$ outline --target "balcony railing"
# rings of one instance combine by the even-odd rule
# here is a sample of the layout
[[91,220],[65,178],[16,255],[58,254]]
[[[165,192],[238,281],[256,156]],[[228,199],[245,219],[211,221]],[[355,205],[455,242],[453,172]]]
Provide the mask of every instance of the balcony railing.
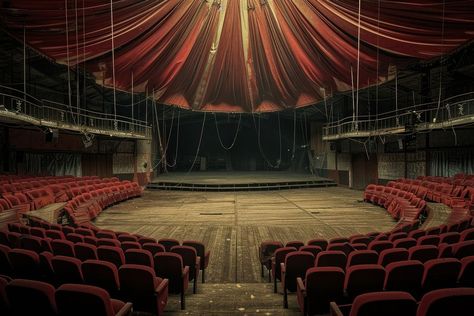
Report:
[[328,124],[323,127],[323,140],[333,140],[347,138],[366,137],[436,129],[470,124],[474,124],[474,92],[470,92],[445,99],[439,103],[435,102],[421,104],[401,109],[397,111],[392,111],[381,114],[377,116],[360,116],[357,118],[350,117]]
[[77,131],[83,133],[101,134],[105,135],[129,138],[147,139],[151,138],[151,127],[147,125],[145,121],[138,120],[127,117],[111,114],[82,109],[47,100],[40,100],[30,95],[26,95],[21,91],[0,85],[0,117],[27,122],[36,125],[54,128]]

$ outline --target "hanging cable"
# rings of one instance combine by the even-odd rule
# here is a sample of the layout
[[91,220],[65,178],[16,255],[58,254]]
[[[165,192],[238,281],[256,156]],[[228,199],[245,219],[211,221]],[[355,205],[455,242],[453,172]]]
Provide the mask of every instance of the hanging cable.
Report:
[[[69,40],[69,30],[68,9],[68,0],[65,0],[65,12],[66,32],[66,44],[67,52],[66,50],[67,58],[67,69],[68,89],[68,106],[71,111],[72,102],[72,98],[71,94],[72,94],[71,84],[70,65],[70,61]],[[72,115],[73,120],[75,120],[74,115]]]
[[[174,160],[173,164],[168,164],[167,162],[167,166],[171,168],[175,167],[177,163],[178,153],[179,140],[180,124],[180,111],[178,111],[178,118],[176,130],[176,142],[175,151]],[[168,139],[168,143],[166,147],[166,152],[167,152],[169,145],[170,137]],[[174,117],[174,111],[173,113],[173,119]],[[173,126],[171,123],[171,129]],[[170,131],[170,135],[171,135],[171,130]]]
[[294,109],[293,114],[293,145],[292,150],[291,161],[293,161],[295,157],[296,145],[296,112]]
[[[442,86],[443,66],[443,58],[444,54],[443,54],[440,59],[440,64],[439,83],[438,104],[435,116],[433,119],[433,123],[436,123],[439,111],[441,104],[442,90]],[[441,47],[445,46],[444,45],[444,39],[445,19],[445,1],[443,0],[442,7],[442,15],[441,36]]]
[[396,70],[395,79],[395,108],[396,122],[396,126],[399,126],[400,124],[398,112],[398,69]]
[[201,130],[200,136],[196,152],[193,162],[190,168],[187,172],[189,174],[193,169],[198,157],[202,141],[206,118],[207,112],[204,112],[204,115]]
[[233,140],[230,146],[228,147],[225,146],[221,138],[218,126],[216,114],[214,112],[214,118],[217,134],[220,144],[225,150],[229,150],[233,148],[236,142],[236,141],[240,128],[242,114],[240,112],[239,114],[239,118],[238,123],[235,134],[234,135]]
[[378,131],[378,123],[379,95],[379,56],[380,58],[379,53],[380,52],[379,45],[380,22],[380,16],[381,0],[378,0],[377,21],[377,40],[376,61],[376,105],[375,112],[376,110],[375,117],[375,130]]
[[[255,130],[256,130],[257,134],[257,142],[260,153],[262,157],[271,168],[276,168],[280,165],[279,164],[278,160],[275,165],[270,162],[270,161],[265,154],[261,144],[261,127],[260,129],[261,123],[261,118],[259,114],[258,120],[258,124],[256,124],[254,114],[252,111],[252,118]],[[279,129],[279,133],[280,143],[281,145],[281,129]],[[281,147],[280,145],[280,151],[279,160],[281,163]]]
[[114,28],[113,7],[113,0],[110,0],[110,9],[111,31],[111,38],[112,52],[111,50],[112,58],[112,75],[113,91],[113,95],[114,123],[114,129],[118,131],[118,126],[116,108],[116,97],[115,66],[115,57],[114,32]]
[[351,90],[352,96],[352,107],[353,111],[352,124],[352,130],[355,130],[356,121],[355,120],[355,93],[354,88],[355,90],[354,83],[354,79],[353,68],[351,64],[351,78],[352,92]]
[[133,131],[134,129],[134,95],[134,79],[133,70],[131,73],[131,110],[132,126]]
[[[78,13],[77,0],[75,0],[75,26],[76,48],[76,94],[77,92],[76,99],[76,109],[78,118],[78,122],[81,122],[80,117],[80,83],[79,62],[79,43],[78,22]],[[87,122],[84,123],[87,124]]]
[[362,0],[359,0],[358,7],[358,28],[357,49],[357,68],[356,99],[356,103],[355,116],[356,114],[355,128],[356,132],[358,129],[358,124],[357,119],[358,121],[359,100],[359,91],[360,71],[360,52],[361,32],[361,4]]

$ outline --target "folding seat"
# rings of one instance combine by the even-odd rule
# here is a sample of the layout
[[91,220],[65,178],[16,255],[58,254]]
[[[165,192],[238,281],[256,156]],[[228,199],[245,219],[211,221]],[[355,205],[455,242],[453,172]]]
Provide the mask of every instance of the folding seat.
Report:
[[406,235],[408,234],[404,232],[400,232],[398,233],[394,233],[390,234],[389,239],[389,241],[393,242],[399,239],[405,238],[409,237]]
[[389,241],[377,241],[375,240],[371,242],[368,247],[369,250],[373,250],[379,253],[380,254],[383,250],[393,248],[393,243]]
[[117,269],[118,268],[123,264],[125,264],[125,257],[124,253],[122,249],[118,247],[108,246],[99,246],[97,249],[98,258],[101,260],[107,261],[112,263],[116,265]]
[[16,278],[35,279],[40,279],[39,266],[39,255],[35,252],[30,250],[20,249],[13,249],[8,252],[8,258],[12,268],[14,277]]
[[76,228],[74,232],[81,235],[86,236],[90,236],[95,237],[93,230],[87,228],[79,227],[81,228]]
[[457,232],[447,232],[449,233],[444,233],[439,236],[439,244],[444,243],[449,244],[453,244],[459,242],[461,235]]
[[9,232],[8,231],[7,236],[9,242],[9,246],[12,248],[16,248],[20,246],[20,239],[22,235],[20,233],[14,232]]
[[417,245],[417,240],[413,238],[407,238],[409,237],[405,238],[399,239],[394,242],[394,248],[403,248],[408,249]]
[[284,263],[286,257],[289,253],[297,251],[296,248],[292,247],[283,247],[278,249],[274,252],[274,256],[272,259],[272,266],[271,270],[272,276],[274,283],[274,293],[278,292],[277,291],[277,281],[281,281],[280,276],[281,278],[281,264]]
[[443,316],[448,315],[465,316],[472,315],[472,311],[474,310],[474,288],[448,288],[446,289],[438,289],[424,295],[418,307],[418,311],[417,316]]
[[[146,237],[142,236],[138,238],[138,242],[142,245],[144,245],[146,243],[157,243],[156,239],[150,237]],[[133,235],[132,237],[134,237]]]
[[362,243],[368,245],[371,241],[372,239],[366,236],[355,236],[349,239],[351,244]]
[[351,266],[363,264],[377,264],[379,255],[378,254],[378,253],[372,250],[358,250],[350,253],[347,258],[347,262],[346,269]]
[[385,269],[381,265],[367,264],[362,264],[349,267],[346,272],[344,286],[346,293],[350,300],[352,300],[357,296],[361,294],[372,292],[382,291],[384,283],[385,277]]
[[126,241],[121,243],[121,248],[125,251],[129,249],[140,249],[142,248],[140,244],[137,242]]
[[318,253],[322,251],[322,249],[318,246],[309,246],[308,245],[300,247],[299,251],[305,251],[310,253],[313,254],[314,257],[316,257]]
[[0,245],[0,274],[3,275],[11,275],[12,273],[12,268],[9,261],[8,256],[8,252],[11,250],[9,246],[1,244]]
[[67,236],[68,234],[76,232],[74,231],[76,230],[72,227],[63,225],[60,227],[62,232]]
[[74,247],[74,243],[70,241],[66,240],[52,240],[51,243],[52,251],[54,255],[59,255],[64,256],[75,257]]
[[201,258],[200,267],[202,274],[202,283],[205,283],[205,271],[207,268],[209,263],[210,255],[210,251],[206,251],[205,245],[202,243],[198,241],[189,240],[185,240],[182,245],[185,246],[189,246],[195,248],[197,252],[197,255]]
[[382,251],[379,256],[378,264],[384,267],[393,262],[408,260],[409,254],[408,250],[404,248],[390,248],[392,249],[387,249]]
[[[139,242],[139,240],[136,236],[129,234],[121,234],[117,236],[117,239],[121,242],[129,241],[130,242]],[[145,243],[143,242],[139,243],[141,244]]]
[[185,308],[185,291],[187,290],[189,281],[189,267],[187,266],[183,267],[182,259],[180,255],[173,253],[165,252],[163,253],[157,253],[154,258],[154,267],[156,275],[161,278],[169,280],[169,293],[181,294],[181,309],[184,310]]
[[328,245],[328,241],[325,239],[312,239],[308,241],[307,244],[308,245],[318,246],[321,247],[322,250],[326,250],[326,249]]
[[158,240],[158,243],[164,246],[166,250],[166,252],[169,252],[173,246],[178,246],[180,245],[178,240],[174,239],[165,238]]
[[474,227],[464,230],[461,234],[460,242],[461,241],[463,241],[474,240]]
[[401,291],[408,292],[416,298],[418,298],[421,292],[421,287],[424,270],[424,265],[420,261],[414,260],[405,260],[407,261],[402,261],[390,263],[385,267],[386,273],[386,277],[384,283],[384,287],[385,291]]
[[93,245],[79,242],[79,243],[74,244],[74,247],[75,257],[82,261],[91,260],[89,259],[94,259],[94,260],[98,258],[97,253],[97,247]]
[[423,245],[419,246],[415,246],[409,249],[409,260],[417,260],[423,263],[427,262],[426,261],[438,258],[439,252],[437,247],[432,245]]
[[271,281],[271,277],[270,273],[271,267],[271,261],[275,251],[278,249],[283,247],[283,244],[281,242],[273,241],[264,241],[260,244],[259,251],[259,259],[261,267],[261,277],[265,276],[264,275],[264,268],[266,268],[269,272],[269,282]]
[[20,248],[33,251],[39,254],[43,251],[42,238],[34,236],[24,235],[23,234],[20,238]]
[[344,292],[344,283],[345,275],[342,269],[335,267],[314,267],[307,270],[305,274],[304,283],[302,278],[297,278],[297,299],[300,310],[306,315],[324,314],[329,312],[329,306],[330,302],[338,302],[343,298]]
[[142,249],[150,251],[153,256],[157,253],[161,252],[165,252],[166,250],[164,246],[160,244],[156,243],[146,243],[142,245]]
[[333,238],[329,240],[329,244],[340,243],[349,243],[349,239],[345,237],[335,237],[337,238]]
[[97,242],[97,246],[106,246],[121,247],[121,243],[117,239],[105,238],[99,238]]
[[426,235],[426,231],[421,229],[416,229],[408,233],[408,237],[411,238],[413,238],[417,240],[419,238]]
[[6,296],[11,309],[12,315],[56,315],[55,288],[51,285],[47,283],[38,281],[21,279],[16,279],[8,283],[5,288]]
[[461,259],[462,268],[459,277],[459,285],[461,286],[470,287],[474,287],[474,256],[469,256]]
[[153,268],[140,265],[130,264],[126,264],[120,267],[119,271],[120,289],[121,297],[133,303],[133,311],[153,313],[155,315],[162,315],[168,299],[168,280],[156,277],[155,272]]
[[189,281],[193,281],[193,293],[196,294],[197,290],[197,280],[199,276],[201,258],[197,255],[195,248],[188,246],[175,246],[171,248],[171,252],[180,255],[182,259],[184,266],[189,266]]
[[54,256],[51,261],[52,266],[56,283],[57,284],[73,283],[82,284],[83,282],[83,278],[81,270],[81,260],[75,258],[63,256]]
[[115,297],[119,296],[120,282],[119,284],[118,268],[112,263],[107,261],[90,259],[83,262],[81,266],[82,273],[85,284],[96,286],[104,289],[108,292],[110,296]]
[[98,244],[99,239],[95,237],[91,236],[84,236],[84,243],[86,243],[97,246]]
[[304,243],[301,241],[290,241],[286,243],[285,247],[293,247],[297,249],[297,251],[300,247],[304,246]]
[[45,238],[46,236],[46,230],[44,228],[36,227],[31,227],[29,231],[29,233],[30,235],[42,238]]
[[117,238],[116,234],[112,231],[106,230],[100,230],[95,234],[95,238],[96,237],[100,239],[106,238],[109,239],[117,239]]
[[314,266],[314,262],[315,258],[311,253],[307,252],[296,251],[288,254],[285,258],[285,262],[281,266],[281,276],[282,286],[284,294],[284,301],[283,299],[284,308],[288,308],[288,304],[287,295],[288,291],[295,292],[296,290],[296,279],[305,277],[306,271]]
[[50,229],[52,230],[46,230],[45,234],[47,235],[45,236],[54,240],[55,239],[61,239],[65,240],[66,238],[63,232],[62,231],[54,230]]
[[461,259],[465,257],[474,255],[474,240],[468,240],[470,241],[465,241],[457,243],[453,245],[453,252],[455,257],[459,259]]
[[344,252],[340,251],[330,251],[326,250],[321,252],[316,256],[315,263],[314,265],[317,267],[338,267],[342,269],[345,269],[347,260],[347,257]]
[[131,313],[132,305],[131,303],[125,303],[119,300],[111,299],[108,293],[103,289],[94,286],[78,284],[64,284],[57,289],[55,293],[57,308],[59,315],[70,316],[95,315],[111,316],[116,315],[128,315]]
[[461,262],[459,260],[452,258],[440,258],[430,260],[424,263],[424,272],[422,282],[422,288],[425,293],[436,289],[445,288],[456,287],[459,274],[461,270],[462,266]]
[[129,249],[125,251],[125,258],[126,264],[137,264],[152,267],[154,266],[153,256],[150,251],[142,249]]
[[84,242],[84,236],[76,233],[71,233],[66,236],[66,240],[73,242],[73,243]]
[[[346,313],[351,316],[401,316],[399,315],[408,316],[415,316],[417,313],[417,302],[409,293],[396,291],[392,292],[376,292],[363,294],[355,298],[349,313]],[[331,303],[331,315],[343,315],[338,305]]]

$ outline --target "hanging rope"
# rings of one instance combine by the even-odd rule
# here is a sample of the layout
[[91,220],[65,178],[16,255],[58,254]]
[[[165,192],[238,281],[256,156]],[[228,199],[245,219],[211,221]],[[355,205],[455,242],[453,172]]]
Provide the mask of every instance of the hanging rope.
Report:
[[296,145],[296,112],[294,109],[293,114],[293,145],[292,150],[291,161],[293,161],[295,157]]
[[242,114],[240,112],[239,117],[238,124],[234,135],[233,140],[230,146],[228,147],[225,146],[221,138],[218,126],[216,114],[214,112],[214,118],[217,134],[220,144],[225,150],[229,150],[233,148],[236,142],[237,137],[240,129],[240,126]]
[[[65,12],[66,32],[66,44],[67,52],[66,50],[67,58],[67,70],[68,90],[68,105],[69,109],[71,109],[72,99],[71,82],[70,67],[70,63],[69,42],[69,30],[68,9],[68,0],[65,0]],[[74,120],[74,115],[72,115],[72,116]]]
[[134,79],[133,70],[131,73],[131,110],[132,126],[133,131],[134,129]]
[[355,90],[354,83],[354,79],[353,68],[351,64],[351,78],[352,92],[351,90],[352,96],[352,107],[353,111],[352,124],[352,130],[356,130],[356,123],[355,118],[356,120],[355,113],[355,93],[354,88]]
[[189,174],[193,169],[198,157],[202,141],[206,118],[207,112],[204,112],[204,115],[201,130],[200,136],[197,149],[196,152],[193,162],[190,168],[187,172]]
[[395,79],[395,104],[396,110],[395,108],[396,114],[396,126],[398,126],[400,125],[398,111],[398,69],[396,70]]
[[[179,140],[180,124],[180,111],[178,111],[178,117],[176,135],[176,142],[174,160],[173,164],[168,164],[167,162],[167,166],[171,168],[175,167],[177,163],[178,153]],[[168,143],[166,147],[166,152],[167,152],[169,145],[170,137],[168,139]],[[174,111],[173,113],[173,120],[174,118]],[[173,124],[171,124],[171,128],[173,127]],[[170,135],[171,135],[171,130],[170,131]]]
[[[75,27],[76,47],[76,90],[77,94],[76,97],[76,107],[78,118],[79,123],[80,121],[80,83],[79,62],[79,43],[78,22],[78,13],[77,0],[75,0]],[[87,122],[84,123],[87,124]]]
[[358,7],[358,30],[357,51],[357,74],[356,99],[356,103],[355,116],[356,114],[355,128],[356,132],[358,129],[358,124],[357,119],[358,121],[359,100],[359,91],[360,71],[360,57],[361,27],[361,4],[362,0],[359,0]]
[[375,130],[378,130],[378,122],[379,94],[379,51],[380,51],[379,47],[379,43],[380,23],[380,16],[381,0],[378,0],[377,22],[377,37],[376,64],[376,105],[375,112],[376,110],[375,119]]
[[257,142],[259,150],[261,155],[268,165],[272,168],[278,168],[279,165],[281,161],[281,149],[282,151],[281,144],[281,134],[280,123],[279,125],[280,151],[279,155],[279,159],[276,164],[272,164],[265,154],[261,144],[261,129],[260,131],[261,121],[260,123],[261,118],[259,114],[258,120],[258,124],[256,124],[254,114],[252,111],[252,117],[254,125],[255,130],[256,128],[257,136]]
[[[440,66],[439,83],[438,104],[435,116],[433,120],[434,124],[437,120],[438,115],[441,104],[442,90],[442,84],[443,68],[444,54],[443,54],[440,59]],[[445,1],[443,0],[442,7],[442,15],[441,36],[441,46],[445,45],[444,44],[444,39],[445,19]]]
[[115,77],[115,57],[114,32],[114,28],[113,7],[113,0],[110,0],[110,8],[111,30],[111,42],[112,48],[111,52],[112,56],[112,71],[113,93],[113,98],[114,120],[114,129],[118,131],[118,126],[116,108],[116,89],[115,82],[116,84]]

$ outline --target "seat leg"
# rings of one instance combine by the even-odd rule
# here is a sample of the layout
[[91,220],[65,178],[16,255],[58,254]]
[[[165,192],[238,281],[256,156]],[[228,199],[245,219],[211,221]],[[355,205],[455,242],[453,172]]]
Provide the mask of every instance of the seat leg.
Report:
[[287,291],[286,286],[285,286],[283,290],[284,290],[284,295],[283,300],[284,304],[284,308],[287,309],[288,307]]
[[205,269],[200,270],[202,271],[202,283],[205,283]]
[[197,292],[197,276],[195,276],[194,281],[193,290],[193,294],[196,294]]
[[183,288],[183,291],[181,293],[181,310],[185,310],[185,292]]
[[271,283],[271,271],[272,270],[268,269],[268,282]]
[[274,285],[274,293],[277,293],[277,284],[276,277],[277,276],[273,277]]
[[263,279],[264,275],[264,266],[265,265],[261,264],[261,276]]

